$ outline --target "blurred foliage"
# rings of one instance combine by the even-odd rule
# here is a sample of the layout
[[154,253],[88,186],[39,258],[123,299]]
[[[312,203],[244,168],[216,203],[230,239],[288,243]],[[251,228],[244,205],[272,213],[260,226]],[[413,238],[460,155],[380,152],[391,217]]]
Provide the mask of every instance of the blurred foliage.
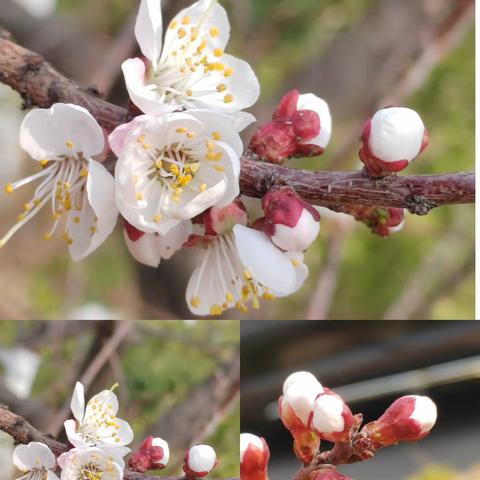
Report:
[[478,480],[480,477],[480,468],[478,465],[473,467],[467,471],[461,473],[446,466],[436,465],[430,465],[423,468],[422,471],[408,478],[407,480]]
[[[110,388],[116,381],[120,383],[118,394],[121,400],[119,416],[130,423],[136,435],[135,442],[137,446],[142,440],[140,434],[172,408],[182,402],[195,387],[210,379],[219,365],[231,358],[239,344],[239,321],[215,321],[187,322],[178,320],[166,321],[138,321],[132,336],[128,342],[121,347],[119,354],[124,380],[110,376],[102,388]],[[87,351],[94,339],[95,331],[90,323],[84,323],[80,333],[61,337],[60,341],[52,342],[34,340],[35,348],[42,360],[33,388],[32,396],[43,400],[54,412],[59,410],[71,396],[73,387],[67,380],[81,353]],[[239,476],[238,445],[240,429],[240,414],[238,404],[227,417],[222,420],[206,443],[212,445],[221,459],[215,476]],[[34,322],[3,321],[0,331],[0,346],[13,346],[22,339],[30,336],[33,328],[39,325]],[[162,474],[179,473],[171,465]],[[168,441],[169,432],[157,432]],[[183,456],[183,452],[171,452],[175,454]],[[59,370],[59,365],[65,366]]]

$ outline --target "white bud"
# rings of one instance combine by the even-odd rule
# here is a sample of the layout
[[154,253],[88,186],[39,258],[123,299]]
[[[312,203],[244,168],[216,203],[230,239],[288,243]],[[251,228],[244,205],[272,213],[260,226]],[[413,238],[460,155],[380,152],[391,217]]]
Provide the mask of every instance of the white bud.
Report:
[[169,460],[169,446],[167,442],[161,438],[157,437],[152,440],[152,446],[159,447],[163,448],[163,457],[160,461],[154,462],[157,464],[165,466],[168,464]]
[[371,124],[370,135],[368,143],[371,153],[379,159],[385,162],[394,162],[402,160],[411,161],[420,153],[422,146],[425,131],[425,127],[422,120],[417,112],[411,109],[403,107],[391,107],[378,110],[371,119]]
[[210,472],[214,468],[216,461],[216,454],[214,450],[211,446],[207,445],[197,445],[189,449],[188,458],[188,466],[191,471],[199,473],[206,472]]
[[296,381],[288,387],[283,398],[283,405],[287,404],[292,408],[296,415],[305,426],[308,424],[308,421],[314,405],[316,397],[323,392],[323,388],[319,383],[299,381]]
[[345,427],[345,422],[343,417],[344,403],[342,400],[335,395],[325,394],[317,398],[314,404],[312,422],[312,427],[319,432],[324,433],[342,432]]
[[248,433],[242,433],[240,436],[240,460],[242,463],[246,451],[250,445],[252,445],[263,451],[265,446],[261,438],[255,435]]
[[311,213],[306,209],[304,209],[301,214],[296,225],[293,228],[282,224],[275,224],[275,233],[271,238],[274,244],[286,251],[295,251],[300,252],[306,250],[316,239],[320,230],[320,222],[314,219]]
[[310,110],[316,112],[320,119],[320,132],[318,136],[305,143],[313,144],[325,149],[330,141],[332,130],[332,120],[329,107],[326,101],[313,94],[300,94],[297,104],[297,110]]
[[[283,393],[285,394],[288,388],[295,383],[299,382],[317,384],[321,387],[320,383],[317,379],[312,373],[305,371],[300,371],[292,373],[288,376],[283,385]],[[321,389],[323,393],[323,388],[321,388]]]
[[428,432],[432,429],[436,422],[437,416],[437,408],[433,401],[429,397],[423,396],[410,396],[416,399],[414,411],[410,416],[411,419],[416,421],[420,424],[422,433]]

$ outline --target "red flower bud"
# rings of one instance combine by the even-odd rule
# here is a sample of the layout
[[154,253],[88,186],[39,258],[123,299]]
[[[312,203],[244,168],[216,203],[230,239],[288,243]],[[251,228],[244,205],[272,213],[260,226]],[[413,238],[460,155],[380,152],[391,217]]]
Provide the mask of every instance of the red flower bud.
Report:
[[348,477],[336,471],[336,469],[330,469],[326,470],[315,471],[309,476],[310,480],[352,480],[351,477]]
[[428,133],[418,113],[413,110],[402,107],[387,107],[376,112],[374,116],[365,123],[361,137],[363,146],[359,152],[360,158],[370,173],[377,176],[390,172],[397,172],[406,168],[428,145]]
[[436,406],[430,398],[422,396],[416,396],[412,395],[402,397],[396,400],[385,412],[378,420],[365,425],[363,431],[367,433],[371,439],[372,445],[376,448],[392,445],[402,441],[417,441],[422,439],[427,436],[435,424],[437,416],[437,411]]
[[168,443],[164,440],[160,438],[155,438],[149,435],[145,440],[137,452],[135,452],[129,460],[128,463],[129,468],[140,473],[144,473],[150,470],[163,469],[167,464],[169,460],[169,450]]
[[343,210],[343,211],[354,216],[355,219],[364,223],[371,229],[374,234],[384,237],[387,237],[391,234],[400,231],[404,225],[404,209],[398,208],[385,208],[375,207],[353,206],[349,206]]
[[288,159],[294,156],[297,146],[296,138],[291,125],[275,121],[272,121],[260,128],[254,135],[251,140],[249,148],[265,160],[270,163],[282,164]]
[[264,439],[248,433],[240,434],[240,476],[241,480],[268,480],[268,473],[267,473],[270,454],[269,447]]
[[214,449],[207,445],[196,445],[187,452],[185,456],[183,468],[187,479],[193,479],[206,477],[215,467],[218,463]]
[[304,251],[311,245],[318,235],[320,228],[320,215],[316,209],[307,202],[297,195],[295,191],[289,187],[284,187],[268,193],[264,197],[262,201],[262,205],[265,212],[264,232],[271,237],[272,242],[280,248],[286,251]]

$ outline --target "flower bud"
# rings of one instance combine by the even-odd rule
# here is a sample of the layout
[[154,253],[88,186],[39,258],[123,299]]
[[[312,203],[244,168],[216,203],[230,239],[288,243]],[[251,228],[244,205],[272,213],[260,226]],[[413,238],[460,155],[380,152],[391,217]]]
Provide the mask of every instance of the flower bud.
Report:
[[297,90],[293,90],[283,97],[273,115],[272,120],[257,131],[250,144],[250,149],[269,162],[280,164],[293,157],[307,157],[321,155],[330,141],[332,126],[331,116],[328,105],[324,100],[312,94],[300,94]]
[[299,460],[306,464],[311,463],[320,445],[320,438],[309,426],[313,413],[313,409],[316,397],[325,390],[313,376],[309,376],[307,372],[298,372],[288,377],[284,385],[284,395],[279,398],[279,415],[284,425],[291,433],[294,438],[294,450]]
[[203,222],[205,226],[205,231],[206,235],[222,235],[233,229],[232,228],[237,224],[247,225],[248,221],[248,217],[246,209],[241,200],[237,199],[228,205],[222,208],[213,207],[206,211],[203,217]]
[[423,396],[416,396],[412,395],[402,397],[396,400],[385,412],[378,420],[365,425],[363,431],[367,433],[372,441],[372,445],[376,448],[384,447],[395,444],[401,441],[417,441],[422,439],[429,434],[436,421],[437,415],[437,410],[436,406],[430,398]]
[[169,450],[168,443],[164,440],[158,437],[149,436],[145,440],[137,452],[135,452],[129,460],[128,463],[129,468],[140,473],[144,473],[150,470],[163,469],[167,464],[169,460]]
[[428,133],[418,113],[408,108],[395,106],[381,109],[375,113],[373,117],[365,123],[361,139],[363,145],[359,153],[360,158],[372,175],[379,175],[389,172],[397,172],[406,168],[428,145]]
[[313,414],[311,418],[311,427],[317,433],[321,439],[335,443],[339,442],[346,443],[350,441],[352,428],[354,421],[354,417],[350,409],[341,397],[337,394],[330,390],[325,389],[324,393],[320,394],[316,399],[313,408]]
[[183,468],[187,479],[193,479],[207,476],[210,472],[218,463],[214,449],[210,446],[206,445],[197,445],[190,448],[185,456]]
[[348,206],[343,209],[343,212],[350,214],[358,221],[365,223],[371,230],[375,234],[383,237],[387,237],[391,234],[400,231],[404,225],[404,209],[398,208],[385,208],[377,207],[355,206]]
[[248,433],[244,433],[240,435],[240,476],[241,480],[268,480],[268,474],[267,472],[270,455],[269,447],[264,439]]
[[265,212],[265,218],[264,231],[271,239],[276,246],[286,251],[304,251],[311,245],[316,238],[320,230],[320,215],[317,210],[307,202],[297,195],[295,191],[289,187],[283,187],[268,193],[263,197],[262,205]]

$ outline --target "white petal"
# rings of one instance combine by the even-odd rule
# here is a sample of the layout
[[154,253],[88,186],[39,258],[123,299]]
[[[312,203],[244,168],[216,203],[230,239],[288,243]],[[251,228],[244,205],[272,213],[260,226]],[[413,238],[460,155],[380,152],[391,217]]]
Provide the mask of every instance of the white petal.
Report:
[[[178,32],[180,28],[185,29],[188,34],[188,38],[190,38],[192,28],[198,27],[198,38],[194,43],[195,49],[205,39],[208,43],[205,53],[212,51],[217,48],[224,50],[228,42],[230,34],[230,27],[227,15],[225,10],[217,1],[207,0],[200,0],[189,7],[179,12],[172,21],[166,31],[164,52],[161,59],[165,59],[168,53],[179,49],[185,43],[185,39],[179,39]],[[218,36],[212,36],[210,31],[212,28],[218,30]],[[186,21],[187,17],[189,21],[188,24],[181,23]],[[171,28],[174,24],[176,28]]]
[[303,94],[299,96],[296,109],[301,110],[305,109],[315,111],[319,116],[321,129],[319,135],[306,143],[316,145],[322,148],[326,148],[330,140],[332,132],[332,120],[329,107],[326,101],[313,94]]
[[323,387],[317,379],[312,373],[304,371],[298,371],[290,374],[284,382],[283,387],[283,394],[285,394],[288,389],[294,384],[302,384],[311,385],[319,390],[316,391],[319,393],[323,393]]
[[127,138],[133,126],[133,120],[132,122],[118,126],[108,137],[110,147],[114,154],[118,157],[120,156],[124,146]]
[[171,258],[175,253],[181,249],[192,233],[192,223],[190,220],[186,220],[169,230],[167,234],[157,236],[157,247],[162,258],[167,259]]
[[19,445],[15,448],[13,456],[13,464],[19,469],[23,471],[29,470],[35,467],[43,467],[49,469],[54,468],[56,461],[54,454],[51,451],[45,444],[37,442],[32,442],[27,445]]
[[59,480],[59,478],[55,473],[50,470],[48,470],[47,473],[47,479],[45,480]]
[[246,451],[251,444],[263,452],[265,446],[261,438],[255,435],[247,433],[240,434],[240,460],[242,463]]
[[105,143],[103,131],[93,116],[84,108],[76,105],[57,103],[49,109],[35,109],[29,112],[25,117],[20,129],[20,145],[31,157],[37,160],[48,159],[53,159],[61,155],[71,156],[80,152],[92,156],[99,154],[103,151]]
[[160,56],[162,47],[162,19],[161,0],[142,0],[140,6],[136,21],[135,30],[135,35],[138,43],[144,56],[151,60],[155,65]]
[[215,207],[220,208],[225,207],[234,201],[240,193],[239,180],[241,164],[237,155],[230,147],[230,146],[222,142],[218,142],[218,151],[223,152],[223,165],[225,169],[225,183],[226,185],[225,192],[222,198],[216,202]]
[[414,410],[410,416],[410,418],[418,422],[420,425],[423,433],[430,431],[436,422],[437,416],[437,408],[433,401],[429,397],[423,396],[412,396],[416,398]]
[[100,409],[111,414],[115,415],[118,411],[119,406],[118,399],[115,393],[110,390],[104,390],[99,393],[95,395],[88,401],[84,420],[87,421],[87,417],[94,416],[96,415],[96,411]]
[[294,291],[296,284],[296,277],[293,265],[289,259],[270,241],[269,237],[262,232],[240,225],[236,225],[233,230],[235,235],[235,241],[242,263],[249,269],[256,281],[273,290],[278,293],[287,295]]
[[238,133],[238,126],[235,122],[235,118],[241,113],[249,114],[245,112],[238,112],[234,115],[237,116],[223,114],[204,109],[193,109],[188,110],[188,114],[200,121],[205,127],[209,135],[213,132],[219,133],[222,142],[228,144],[235,152],[237,156],[241,156],[244,150],[243,143]]
[[315,405],[313,410],[312,425],[318,432],[323,433],[342,432],[345,427],[345,421],[343,417],[344,403],[341,399],[334,395],[324,394],[319,397],[315,402]]
[[192,471],[200,473],[205,472],[210,472],[213,468],[215,466],[216,456],[215,452],[213,448],[207,445],[198,445],[193,447],[189,449],[188,465]]
[[83,448],[87,446],[87,443],[83,439],[81,434],[77,430],[77,424],[75,420],[71,419],[65,421],[64,424],[65,432],[70,443],[75,447],[79,448]]
[[320,222],[315,220],[310,212],[304,208],[295,226],[291,227],[281,224],[275,224],[275,233],[271,238],[273,243],[285,251],[294,251],[298,252],[303,251],[310,247],[317,237],[320,230]]
[[[283,254],[291,261],[295,271],[295,286],[292,293],[294,293],[300,289],[307,278],[309,274],[309,270],[308,266],[304,262],[304,254],[300,252],[294,252],[290,251]],[[281,294],[277,294],[277,296],[282,296]]]
[[296,382],[288,388],[283,398],[283,402],[291,406],[297,417],[301,420],[304,425],[307,425],[309,418],[314,406],[315,400],[321,390],[321,386],[313,383],[308,383]]
[[168,443],[164,440],[161,438],[158,437],[154,438],[152,442],[152,446],[161,447],[163,450],[163,454],[164,454],[162,459],[159,463],[162,465],[166,466],[168,464],[170,456],[169,447]]
[[[90,254],[103,243],[112,232],[115,226],[118,215],[118,211],[115,201],[115,182],[113,177],[102,164],[94,160],[89,160],[89,175],[87,181],[87,186],[88,200],[92,210],[86,212],[86,221],[92,220],[90,218],[92,211],[97,221],[95,224],[95,232],[91,235],[88,243],[84,241],[75,242],[78,239],[84,239],[85,235],[85,231],[84,226],[85,222],[80,215],[81,220],[79,224],[73,224],[70,235],[74,241],[70,248],[71,257],[76,261],[84,258]],[[92,234],[89,229],[88,235]]]
[[123,61],[122,68],[126,85],[130,98],[135,105],[142,111],[147,114],[154,115],[163,115],[174,110],[179,107],[165,104],[161,102],[156,90],[156,85],[150,83],[146,77],[146,67],[144,62],[138,58],[134,58]]
[[425,129],[424,125],[418,113],[413,110],[402,107],[392,107],[379,110],[376,112],[371,121],[371,128],[369,142],[370,149],[375,156],[386,162],[392,162],[402,160],[406,160],[411,161],[419,154],[423,140]]
[[80,423],[83,419],[85,408],[85,396],[84,387],[81,382],[77,382],[75,386],[71,402],[71,410],[73,414],[75,419]]
[[157,245],[157,234],[153,233],[145,233],[142,237],[135,241],[133,241],[129,238],[128,234],[124,229],[124,239],[130,253],[138,262],[155,268],[159,266],[161,259],[161,255]]
[[248,127],[253,123],[256,122],[256,117],[250,113],[244,111],[240,111],[233,114],[232,115],[235,127],[237,131],[237,132],[241,132]]

